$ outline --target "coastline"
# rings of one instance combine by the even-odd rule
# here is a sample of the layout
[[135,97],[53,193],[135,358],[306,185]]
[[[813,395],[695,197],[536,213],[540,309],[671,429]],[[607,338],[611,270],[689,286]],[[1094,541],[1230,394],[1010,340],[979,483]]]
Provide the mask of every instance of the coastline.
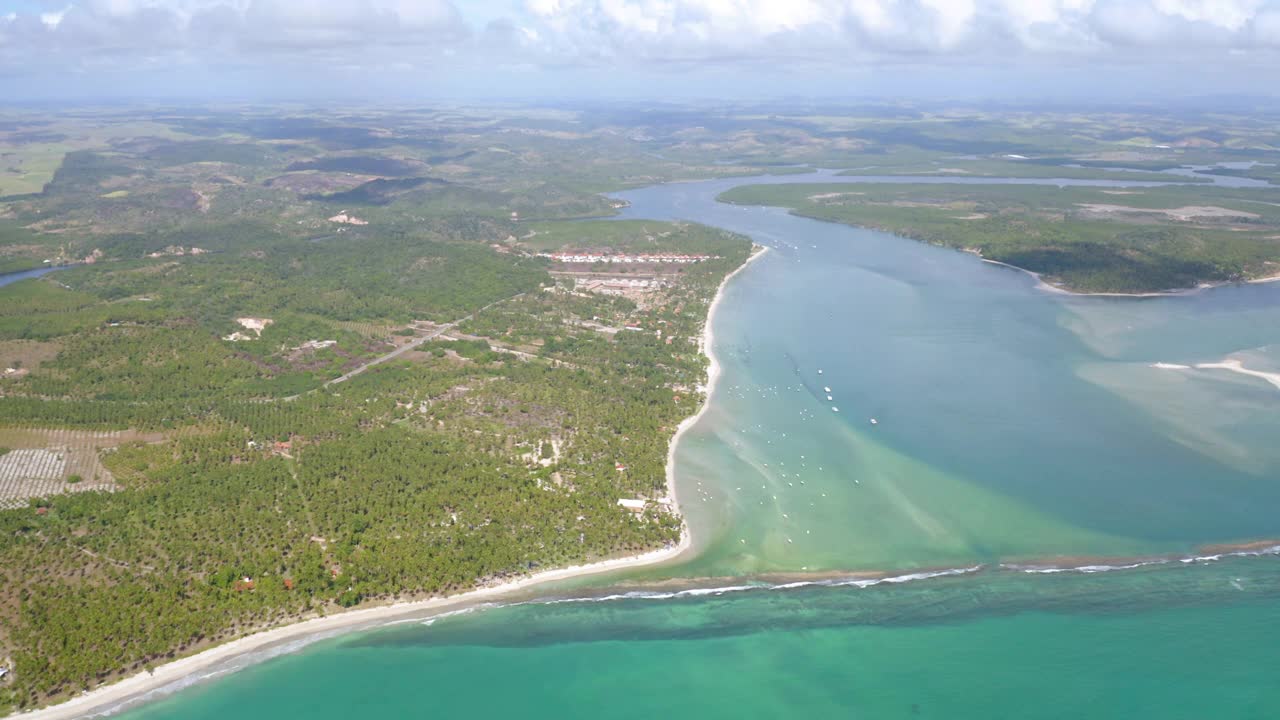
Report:
[[696,413],[681,421],[669,444],[666,465],[667,492],[682,519],[681,540],[682,553],[692,547],[692,534],[688,526],[686,516],[680,511],[675,484],[675,454],[678,443],[685,433],[699,421],[707,411],[721,374],[721,367],[713,349],[714,335],[713,325],[715,316],[722,303],[725,289],[732,279],[769,251],[768,246],[760,246],[753,243],[751,253],[745,261],[722,279],[709,306],[700,342],[700,352],[708,358],[707,376],[703,400]]
[[[341,634],[364,631],[399,622],[420,622],[446,614],[537,598],[526,594],[543,584],[673,562],[696,550],[687,517],[680,511],[675,482],[675,453],[680,440],[706,413],[724,371],[714,352],[714,322],[730,280],[771,249],[753,244],[751,253],[739,266],[722,278],[708,307],[698,349],[709,359],[702,401],[695,413],[681,420],[669,441],[665,469],[666,490],[681,521],[679,542],[647,553],[551,570],[450,596],[360,608],[303,620],[255,633],[158,666],[152,674],[141,672],[110,685],[99,687],[59,704],[15,714],[9,717],[42,720],[61,720],[118,711],[152,701],[177,690]],[[867,569],[815,573],[787,572],[757,576],[666,580],[679,596],[747,590],[783,590],[813,586],[850,586],[861,588],[960,575],[996,572],[1033,574],[1086,573],[1121,571],[1162,565],[1201,564],[1225,557],[1280,556],[1280,539],[1202,546],[1191,553],[1126,557],[1100,556],[1073,556],[1005,558],[969,566],[885,570]],[[725,584],[702,587],[709,582]]]
[[971,250],[961,250],[976,256],[983,262],[1021,272],[1031,276],[1038,282],[1036,289],[1049,293],[1077,297],[1128,297],[1133,298],[1172,297],[1192,295],[1200,293],[1208,289],[1234,284],[1229,282],[1205,284],[1192,288],[1174,289],[1170,290],[1139,293],[1107,292],[1083,292],[1075,291],[1052,284],[1044,280],[1041,274],[1031,270],[1007,263],[982,257],[981,253]]
[[[660,563],[676,557],[687,548],[687,532],[683,532],[680,544],[637,555],[545,571],[522,578],[449,596],[356,609],[309,619],[261,631],[158,666],[150,673],[143,671],[115,683],[90,690],[65,702],[8,716],[28,720],[68,720],[109,712],[170,686],[185,686],[188,679],[236,657],[265,651],[301,640],[316,641],[341,632],[376,626],[393,620],[426,619],[431,615],[451,610],[460,610],[502,598],[545,583]],[[429,615],[417,616],[424,611],[432,611]]]
[[983,262],[1003,267],[1030,275],[1037,281],[1037,289],[1046,292],[1075,297],[1123,297],[1138,298],[1191,296],[1213,289],[1238,285],[1248,285],[1280,282],[1280,275],[1242,280],[1204,283],[1195,287],[1139,293],[1109,292],[1080,292],[1061,287],[1045,281],[1041,274],[1015,265],[986,258],[975,250],[963,249],[960,251],[975,255]]
[[980,251],[974,248],[960,248],[932,243],[887,229],[868,225],[860,225],[802,212],[797,209],[783,206],[751,205],[722,200],[717,201],[745,207],[783,207],[792,215],[809,219],[891,234],[906,239],[940,247],[944,247],[975,256],[982,262],[1006,268],[1029,275],[1037,281],[1036,289],[1049,293],[1074,297],[1116,297],[1133,298],[1174,297],[1195,295],[1216,288],[1280,282],[1280,274],[1265,277],[1207,283],[1203,283],[1194,287],[1135,293],[1117,292],[1082,292],[1069,289],[1047,282],[1040,273],[1012,264],[983,257]]
[[[266,629],[155,667],[152,672],[142,671],[115,683],[95,688],[61,703],[7,716],[27,720],[64,720],[114,712],[168,688],[178,689],[213,674],[215,667],[239,657],[260,653],[269,658],[270,650],[285,647],[285,653],[334,635],[374,627],[398,620],[423,620],[445,612],[463,610],[505,598],[522,591],[553,582],[654,565],[675,560],[692,548],[692,534],[682,514],[680,541],[673,545],[640,554],[540,572],[526,577],[449,596],[354,609]],[[697,412],[681,421],[669,442],[665,471],[667,492],[677,513],[681,513],[675,486],[675,453],[679,440],[707,411],[721,368],[712,350],[714,314],[720,305],[728,282],[769,249],[753,245],[751,256],[722,279],[709,306],[699,349],[709,360],[704,398]]]
[[[1251,280],[1230,282],[1206,283],[1196,287],[1141,293],[1107,292],[1079,292],[1047,282],[1040,273],[1008,263],[987,258],[976,248],[962,248],[939,244],[895,232],[893,230],[867,225],[859,225],[801,212],[796,209],[789,209],[790,213],[800,217],[886,233],[912,241],[951,249],[974,256],[982,262],[1006,268],[1029,275],[1037,281],[1036,289],[1044,292],[1073,297],[1129,297],[1134,298],[1171,297],[1198,294],[1208,289],[1231,285],[1280,280],[1280,276],[1259,280]],[[770,207],[761,205],[757,207]]]
[[711,397],[720,377],[722,368],[713,350],[714,335],[713,320],[723,300],[724,291],[731,280],[746,269],[754,262],[768,253],[771,247],[754,244],[751,253],[743,263],[723,278],[709,306],[699,348],[700,352],[707,357],[709,362],[706,380],[704,401],[695,414],[682,421],[672,441],[668,461],[668,483],[672,484],[672,474],[671,460],[676,442],[688,428],[705,414]]

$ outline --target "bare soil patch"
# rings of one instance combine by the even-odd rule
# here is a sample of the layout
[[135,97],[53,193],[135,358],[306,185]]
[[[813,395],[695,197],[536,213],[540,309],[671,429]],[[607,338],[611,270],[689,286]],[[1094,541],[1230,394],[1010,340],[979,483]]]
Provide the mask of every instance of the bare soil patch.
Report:
[[1078,203],[1077,206],[1090,213],[1102,215],[1125,214],[1150,215],[1161,215],[1180,222],[1191,222],[1197,220],[1223,220],[1227,219],[1238,220],[1252,220],[1260,218],[1259,214],[1217,206],[1185,206],[1177,208],[1141,208],[1119,205],[1091,203]]
[[846,192],[831,192],[812,195],[807,197],[808,200],[813,201],[818,201],[829,200],[849,196],[858,196],[865,195],[865,192],[848,191]]
[[59,342],[46,342],[31,340],[9,340],[0,342],[0,374],[7,368],[33,370],[37,368],[44,362],[54,359],[62,347]]

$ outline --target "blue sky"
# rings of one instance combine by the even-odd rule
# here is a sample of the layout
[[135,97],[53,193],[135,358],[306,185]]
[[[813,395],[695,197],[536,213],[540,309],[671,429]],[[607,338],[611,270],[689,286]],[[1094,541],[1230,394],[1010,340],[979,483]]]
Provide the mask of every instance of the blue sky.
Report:
[[1217,93],[1270,95],[1280,91],[1280,0],[0,0],[0,90],[10,98],[217,97],[540,97],[750,98],[783,96],[1038,99],[1150,99]]

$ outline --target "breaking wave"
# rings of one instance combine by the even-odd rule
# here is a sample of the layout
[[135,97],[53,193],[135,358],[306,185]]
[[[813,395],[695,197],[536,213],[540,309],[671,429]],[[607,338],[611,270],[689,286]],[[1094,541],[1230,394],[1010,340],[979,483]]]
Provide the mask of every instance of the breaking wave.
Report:
[[1047,565],[1006,563],[999,565],[1001,569],[1033,574],[1078,573],[1095,573],[1128,570],[1151,566],[1166,565],[1175,563],[1190,564],[1215,562],[1225,558],[1240,557],[1255,557],[1269,555],[1280,555],[1280,544],[1272,546],[1226,551],[1212,554],[1177,557],[1162,557],[1142,559],[1116,564]]

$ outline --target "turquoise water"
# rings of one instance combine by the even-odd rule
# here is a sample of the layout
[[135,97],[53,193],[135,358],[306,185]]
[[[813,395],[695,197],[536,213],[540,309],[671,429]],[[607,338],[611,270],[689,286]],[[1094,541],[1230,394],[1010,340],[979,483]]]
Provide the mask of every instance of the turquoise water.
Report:
[[131,713],[132,720],[268,717],[348,718],[487,717],[715,718],[838,717],[887,718],[1273,718],[1280,709],[1280,685],[1274,682],[1275,648],[1280,647],[1277,562],[1256,560],[1167,572],[1061,577],[951,578],[888,589],[816,588],[781,591],[758,590],[687,598],[618,600],[503,608],[333,640],[302,653],[286,656]]
[[750,234],[773,249],[731,284],[715,320],[716,350],[725,371],[712,408],[677,451],[679,496],[705,548],[699,560],[682,573],[721,575],[773,571],[925,567],[1032,557],[1187,552],[1204,543],[1280,535],[1280,389],[1263,380],[1218,371],[1153,369],[1155,363],[1196,364],[1237,357],[1257,371],[1280,371],[1280,284],[1225,288],[1199,295],[1141,299],[1077,298],[1036,290],[1033,277],[952,251],[903,240],[888,234],[795,217],[780,210],[717,204],[713,197],[733,181],[650,188],[626,194],[636,216],[694,219]]
[[[1191,553],[1204,544],[1280,536],[1280,389],[1263,379],[1192,366],[1235,357],[1252,370],[1280,372],[1280,284],[1221,289],[1194,296],[1145,299],[1072,298],[1036,290],[1034,278],[966,256],[879,233],[792,217],[779,210],[718,205],[714,196],[740,180],[670,185],[626,193],[631,217],[692,219],[746,233],[773,249],[732,282],[713,326],[724,375],[709,411],[677,449],[679,495],[700,549],[690,562],[615,579],[612,588],[576,589],[561,602],[497,608],[331,639],[128,712],[129,719],[221,717],[432,717],[444,714],[629,717],[766,717],[828,715],[874,718],[1280,717],[1280,686],[1271,675],[1280,642],[1280,556],[1165,563],[1111,572],[1026,572],[1003,565],[1124,565],[1123,557]],[[901,582],[785,586],[776,577],[856,570],[891,570]]]

